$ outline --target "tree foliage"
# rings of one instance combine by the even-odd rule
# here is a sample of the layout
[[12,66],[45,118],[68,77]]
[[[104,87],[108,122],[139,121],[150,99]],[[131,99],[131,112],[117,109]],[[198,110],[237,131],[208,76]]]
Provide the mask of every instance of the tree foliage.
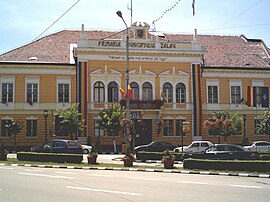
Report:
[[10,134],[16,136],[21,131],[23,127],[23,123],[21,122],[14,121],[12,118],[5,126]]
[[82,114],[78,112],[78,104],[73,104],[68,108],[64,110],[58,110],[56,114],[61,120],[60,122],[61,130],[65,131],[69,131],[70,138],[73,139],[73,138],[72,134],[78,131],[83,131],[84,127],[84,120],[79,120],[79,118],[81,115]]
[[117,133],[124,127],[125,123],[124,124],[125,116],[125,111],[123,107],[118,103],[114,103],[110,105],[109,108],[105,109],[101,109],[99,114],[101,118],[100,125],[103,129],[112,134],[116,134]]
[[256,134],[265,134],[270,136],[270,111],[265,111],[263,114],[258,117],[256,125]]
[[241,133],[241,130],[243,122],[243,117],[239,116],[236,112],[236,114],[230,114],[229,112],[219,111],[217,112],[212,112],[208,114],[207,120],[205,120],[203,124],[204,128],[208,128],[212,133],[214,135],[224,136],[226,142],[227,137]]

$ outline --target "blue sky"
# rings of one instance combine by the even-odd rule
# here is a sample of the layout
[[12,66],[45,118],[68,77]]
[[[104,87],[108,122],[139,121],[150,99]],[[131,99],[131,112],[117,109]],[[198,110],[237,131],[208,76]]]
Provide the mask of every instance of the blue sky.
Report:
[[[270,47],[270,0],[195,0],[195,16],[192,15],[192,0],[133,0],[133,16],[132,21],[143,21],[149,24],[158,19],[167,10],[163,17],[155,23],[156,30],[168,33],[176,33],[193,34],[196,27],[199,34],[232,35],[238,36],[242,34],[249,38],[256,38],[263,39],[266,44]],[[0,0],[0,11],[1,15],[0,32],[0,54],[31,42],[35,39],[72,6],[77,2],[77,4],[39,38],[66,29],[80,29],[81,24],[85,24],[85,30],[110,30],[112,31],[124,29],[124,25],[120,18],[116,15],[116,10],[121,10],[128,25],[131,23],[130,10],[131,4],[131,0],[47,0],[43,1],[37,0]]]

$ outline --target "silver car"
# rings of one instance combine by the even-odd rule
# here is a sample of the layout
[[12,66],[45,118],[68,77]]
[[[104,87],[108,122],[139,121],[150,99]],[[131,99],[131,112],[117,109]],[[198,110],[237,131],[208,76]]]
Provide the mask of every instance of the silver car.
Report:
[[[204,151],[209,147],[213,145],[214,144],[208,141],[195,141],[193,142],[189,145],[187,146],[183,146],[183,152],[202,152]],[[178,147],[173,150],[176,152],[182,152],[182,147]]]
[[252,145],[248,146],[243,147],[246,149],[247,149],[251,151],[258,152],[270,152],[270,142],[264,141],[256,141],[258,142],[254,142]]

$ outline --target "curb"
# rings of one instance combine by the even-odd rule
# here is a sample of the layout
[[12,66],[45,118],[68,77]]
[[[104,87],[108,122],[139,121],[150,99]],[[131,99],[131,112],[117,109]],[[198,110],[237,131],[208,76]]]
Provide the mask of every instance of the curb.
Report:
[[97,167],[77,166],[73,166],[43,165],[23,164],[6,164],[0,163],[1,166],[16,166],[29,167],[46,168],[50,168],[69,169],[73,169],[92,170],[104,170],[123,171],[132,171],[147,172],[151,172],[170,173],[189,174],[211,175],[233,176],[246,177],[265,178],[270,178],[270,174],[255,174],[241,173],[237,173],[231,172],[233,173],[218,172],[200,171],[180,170],[160,169],[155,169],[135,168],[130,168],[126,167],[120,168],[101,167]]

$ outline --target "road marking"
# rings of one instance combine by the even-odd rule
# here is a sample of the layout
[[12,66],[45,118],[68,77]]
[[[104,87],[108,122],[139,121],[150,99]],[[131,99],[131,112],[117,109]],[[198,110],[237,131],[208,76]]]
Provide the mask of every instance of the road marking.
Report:
[[115,191],[111,190],[95,189],[90,188],[78,187],[66,186],[67,189],[74,189],[79,190],[92,191],[99,192],[110,193],[121,194],[126,195],[141,196],[142,194],[137,193],[127,192]]
[[3,190],[1,189],[0,189],[1,192]]
[[158,181],[158,179],[145,178],[133,177],[132,178],[132,179],[143,180],[156,181]]
[[43,174],[29,173],[24,173],[20,172],[17,174],[24,175],[34,176],[41,177],[46,177],[60,179],[77,179],[73,177],[63,176],[59,176],[47,175]]
[[15,168],[5,167],[0,167],[0,169],[9,170],[11,170]]
[[54,172],[57,174],[65,174],[76,175],[78,173],[68,172]]
[[240,185],[230,185],[229,186],[234,187],[245,188],[249,188],[260,189],[263,187],[259,186],[254,186]]
[[25,169],[25,171],[34,172],[44,172],[41,170],[37,170],[29,169]]
[[200,182],[186,181],[177,181],[181,183],[192,184],[196,184],[205,185],[209,183],[204,182]]
[[94,174],[89,174],[90,176],[103,177],[114,177],[112,175],[108,175]]

